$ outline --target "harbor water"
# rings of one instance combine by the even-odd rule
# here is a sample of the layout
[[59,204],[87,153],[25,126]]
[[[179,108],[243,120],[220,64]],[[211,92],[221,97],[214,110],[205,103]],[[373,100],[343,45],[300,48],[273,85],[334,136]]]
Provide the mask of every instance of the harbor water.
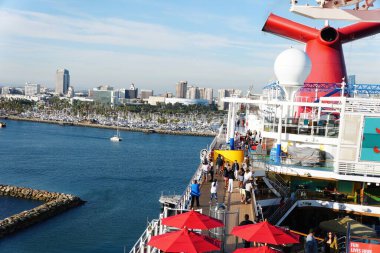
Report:
[[[184,190],[199,163],[199,151],[212,141],[211,137],[178,136],[127,132],[121,132],[123,141],[116,144],[108,139],[115,134],[113,130],[16,121],[7,121],[7,128],[0,129],[0,184],[6,184],[77,195],[87,202],[84,206],[73,209],[11,236],[0,239],[0,253],[67,252],[123,252],[124,245],[129,250],[146,227],[147,221],[158,217],[160,206],[158,200],[162,192],[181,194]],[[25,209],[32,208],[37,203],[25,203],[24,201],[3,199],[0,204],[1,217]]]

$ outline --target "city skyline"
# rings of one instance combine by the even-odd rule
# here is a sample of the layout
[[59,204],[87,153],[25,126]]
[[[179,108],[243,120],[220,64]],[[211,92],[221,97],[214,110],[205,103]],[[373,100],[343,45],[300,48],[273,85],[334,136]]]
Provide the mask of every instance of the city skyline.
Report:
[[[131,82],[143,89],[153,89],[156,94],[168,91],[175,92],[175,84],[180,80],[187,80],[188,84],[216,89],[227,88],[246,90],[252,83],[257,90],[275,78],[273,70],[273,63],[278,54],[291,46],[303,48],[301,44],[261,32],[263,26],[270,10],[277,14],[313,27],[323,27],[323,21],[317,21],[298,16],[289,12],[289,1],[242,1],[238,4],[228,1],[218,1],[218,4],[201,1],[178,1],[168,3],[164,1],[77,1],[69,0],[64,3],[52,0],[16,1],[3,1],[0,5],[0,32],[2,39],[0,46],[0,85],[11,85],[20,86],[27,82],[37,83],[54,89],[56,69],[65,68],[70,71],[72,85],[77,90],[89,89],[105,84],[118,88],[128,87]],[[364,40],[346,44],[344,48],[348,74],[356,74],[357,83],[379,83],[379,79],[368,66],[368,62],[375,66],[380,63],[379,34]],[[351,23],[345,22],[331,22],[332,26],[340,27]]]

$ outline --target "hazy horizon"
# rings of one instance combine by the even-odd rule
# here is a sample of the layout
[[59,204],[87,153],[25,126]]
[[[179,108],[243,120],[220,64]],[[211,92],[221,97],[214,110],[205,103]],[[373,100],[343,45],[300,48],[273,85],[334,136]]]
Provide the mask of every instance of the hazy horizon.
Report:
[[[313,27],[323,27],[324,22],[309,19],[289,12],[289,1],[270,1],[244,0],[237,3],[229,1],[180,1],[170,2],[159,0],[139,0],[82,1],[68,0],[63,2],[51,0],[24,0],[14,1],[6,0],[0,2],[0,33],[2,40],[0,44],[0,85],[22,86],[27,82],[38,83],[49,88],[55,88],[55,70],[63,67],[70,71],[71,84],[77,91],[104,85],[109,85],[115,88],[128,88],[132,82],[140,89],[152,89],[155,93],[174,92],[176,83],[181,80],[187,80],[189,85],[216,89],[223,88],[233,88],[245,91],[251,85],[258,89],[275,79],[273,68],[274,60],[279,53],[292,46],[303,49],[304,45],[299,43],[262,32],[261,30],[270,12]],[[380,83],[376,73],[369,67],[380,65],[379,34],[344,45],[345,58],[348,74],[356,74],[358,83]],[[331,22],[332,26],[338,27],[351,24],[347,22]],[[376,2],[376,9],[380,5]]]

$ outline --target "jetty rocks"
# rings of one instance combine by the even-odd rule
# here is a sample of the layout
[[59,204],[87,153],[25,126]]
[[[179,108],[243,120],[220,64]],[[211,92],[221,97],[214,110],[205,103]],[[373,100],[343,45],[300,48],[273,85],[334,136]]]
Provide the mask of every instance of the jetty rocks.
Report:
[[58,193],[41,190],[5,185],[0,185],[0,196],[8,196],[18,198],[42,201],[43,204],[32,209],[24,211],[6,218],[0,221],[0,238],[23,229],[61,213],[73,207],[80,206],[86,202],[82,200],[79,197],[69,194]]

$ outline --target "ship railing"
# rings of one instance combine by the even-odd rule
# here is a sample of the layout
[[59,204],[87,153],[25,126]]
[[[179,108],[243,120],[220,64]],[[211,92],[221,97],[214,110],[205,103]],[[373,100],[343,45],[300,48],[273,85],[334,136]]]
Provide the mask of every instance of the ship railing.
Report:
[[[155,219],[150,222],[149,222],[147,227],[140,237],[129,252],[130,253],[155,253],[159,251],[155,248],[148,245],[147,244],[151,237],[157,235],[159,235],[161,231],[160,224],[160,219]],[[126,246],[124,246],[124,253],[128,252],[127,251]]]
[[348,175],[363,176],[380,177],[380,164],[374,163],[366,163],[360,162],[362,163],[350,162],[339,162],[338,165],[338,173],[342,175]]
[[[182,209],[187,209],[187,206],[188,208],[191,197],[191,185],[196,179],[199,183],[201,181],[202,175],[202,167],[200,164],[197,169],[191,179],[189,183],[185,189],[180,199],[177,203],[175,207],[175,208]],[[213,148],[214,150],[215,144],[216,146],[221,135],[219,135],[215,137],[208,149],[209,154]]]
[[[160,224],[160,219],[156,219],[151,221],[148,225],[146,229],[137,241],[129,252],[130,253],[151,253],[160,252],[155,248],[151,247],[146,243],[150,240],[151,236],[157,235],[162,233],[163,228]],[[200,181],[202,174],[202,167],[200,164],[197,169],[186,188],[180,199],[175,206],[176,207],[172,210],[176,209],[181,210],[186,209],[189,205],[191,189],[191,185],[194,180]],[[209,152],[214,148],[218,141],[221,135],[217,135],[214,139],[209,148]],[[124,247],[124,252],[126,253],[126,247]],[[160,215],[163,216],[163,213]]]
[[347,101],[345,107],[345,112],[351,112],[370,113],[380,113],[380,99],[353,98],[347,98]]
[[188,206],[191,199],[191,185],[194,181],[195,180],[200,181],[202,177],[202,167],[200,164],[197,169],[192,178],[187,186],[180,199],[177,203],[175,207],[175,208],[180,209],[187,209]]
[[[302,159],[302,162],[307,164],[308,163],[314,165],[314,164],[317,166],[307,166],[305,165],[303,166],[295,163],[295,161],[300,163],[301,159],[296,159],[283,156],[281,159],[280,163],[271,160],[272,158],[265,162],[265,169],[269,171],[272,171],[276,173],[285,174],[295,174],[299,176],[301,175],[297,169],[298,169],[314,171],[322,171],[333,172],[334,168],[332,166],[328,166],[333,163],[333,160],[329,159],[323,160],[319,160],[319,162],[316,162],[315,159]],[[319,166],[317,165],[321,163],[327,164],[325,165]]]
[[[292,124],[282,126],[282,133],[287,134],[294,134],[308,136],[313,136],[329,138],[337,138],[339,131],[339,126],[338,122],[331,120],[329,122],[321,121],[315,122],[315,124],[309,125],[302,124],[290,125]],[[278,133],[278,122],[264,122],[264,131],[271,133]]]
[[270,182],[277,192],[279,192],[282,197],[286,197],[289,195],[290,191],[290,189],[279,175],[272,172],[267,171],[266,173],[267,179],[269,179]]

